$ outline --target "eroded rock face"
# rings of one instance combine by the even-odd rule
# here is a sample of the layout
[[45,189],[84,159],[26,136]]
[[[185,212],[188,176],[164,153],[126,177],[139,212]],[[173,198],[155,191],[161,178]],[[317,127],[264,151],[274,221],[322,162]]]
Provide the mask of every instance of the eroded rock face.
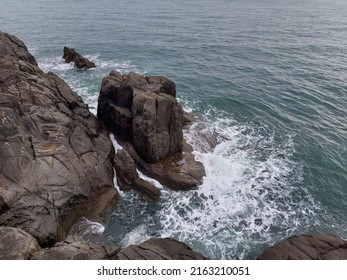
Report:
[[25,260],[31,258],[34,253],[40,251],[41,249],[34,237],[24,231],[20,229],[9,227],[0,227],[0,260]]
[[306,234],[294,236],[276,243],[275,245],[265,251],[258,259],[265,260],[343,260],[347,259],[347,241],[331,234],[317,233],[313,234]]
[[145,77],[132,72],[127,75],[122,75],[114,70],[109,76],[103,79],[101,90],[98,103],[98,117],[103,121],[110,131],[114,133],[117,138],[132,143],[136,151],[146,162],[153,163],[173,153],[181,152],[183,147],[182,145],[183,135],[182,131],[183,121],[183,111],[180,105],[175,98],[176,93],[175,84],[167,78],[161,77]]
[[94,68],[96,67],[94,63],[81,55],[72,48],[64,47],[64,51],[63,58],[64,58],[66,63],[74,62],[75,67],[82,69],[85,68],[85,69]]
[[76,220],[83,215],[99,221],[113,206],[118,195],[113,185],[113,169],[112,164],[114,149],[106,131],[102,130],[97,119],[89,111],[87,106],[69,87],[65,82],[52,73],[45,74],[37,66],[35,60],[21,41],[13,36],[0,32],[0,225],[20,228],[34,236],[43,247],[52,245],[56,242],[64,239],[68,227]]

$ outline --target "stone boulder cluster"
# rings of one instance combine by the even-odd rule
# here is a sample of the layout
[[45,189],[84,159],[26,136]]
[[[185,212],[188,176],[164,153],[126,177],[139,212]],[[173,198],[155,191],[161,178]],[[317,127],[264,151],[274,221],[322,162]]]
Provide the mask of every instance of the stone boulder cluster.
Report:
[[[68,235],[69,228],[82,216],[90,220],[102,223],[115,207],[119,198],[118,192],[113,183],[115,163],[123,159],[120,152],[115,160],[115,152],[106,127],[89,111],[88,107],[77,94],[73,92],[65,82],[53,73],[44,73],[38,66],[34,58],[28,51],[24,43],[14,36],[0,32],[0,259],[50,259],[55,258],[80,259],[130,258],[136,256],[131,250],[107,247],[74,239]],[[145,246],[134,250],[138,256],[168,259],[173,257],[184,258],[179,252],[183,250],[185,256],[203,258],[200,254],[193,252],[185,245],[173,240],[160,240],[153,243],[154,249],[158,247],[158,254],[146,253]],[[128,183],[153,199],[159,199],[159,191],[146,183],[134,171],[133,178]],[[74,60],[77,67],[88,67],[77,53],[65,48],[64,53],[66,61]],[[167,244],[173,249],[165,253]],[[123,170],[130,173],[126,166]],[[124,179],[128,179],[126,172]]]
[[[168,238],[153,238],[139,245],[124,248],[83,240],[81,236],[72,235],[69,230],[82,219],[103,223],[116,206],[119,199],[119,195],[113,180],[116,174],[117,184],[123,192],[134,188],[147,199],[160,202],[160,189],[139,177],[137,169],[171,189],[183,191],[199,187],[206,172],[202,163],[195,160],[192,148],[183,138],[184,130],[195,119],[185,113],[176,98],[176,86],[171,80],[160,76],[145,76],[134,73],[123,74],[113,71],[103,79],[98,102],[97,117],[90,113],[88,107],[76,93],[60,78],[51,72],[45,73],[39,68],[34,58],[28,51],[24,43],[14,36],[0,32],[0,259],[22,259],[45,260],[66,259],[141,260],[152,259],[169,260],[173,259],[202,260],[208,258],[192,250],[184,243]],[[276,244],[261,255],[258,259],[347,259],[347,242],[335,236],[324,234],[294,236]],[[65,47],[63,57],[67,63],[73,62],[77,68],[92,68],[96,65],[72,49]],[[115,151],[110,138],[111,132],[123,148]]]

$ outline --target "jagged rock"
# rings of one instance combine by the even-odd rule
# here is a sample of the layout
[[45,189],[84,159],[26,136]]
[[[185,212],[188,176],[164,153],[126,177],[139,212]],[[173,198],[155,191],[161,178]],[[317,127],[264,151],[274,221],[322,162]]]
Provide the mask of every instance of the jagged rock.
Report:
[[109,76],[103,79],[101,90],[98,102],[98,116],[115,136],[124,141],[128,141],[132,143],[137,153],[147,162],[152,163],[164,158],[173,153],[182,151],[182,145],[183,135],[182,131],[183,121],[183,111],[180,105],[174,97],[176,93],[174,83],[166,78],[162,77],[147,77],[131,72],[127,75],[122,75],[114,70]]
[[317,233],[313,234],[306,234],[294,236],[284,240],[280,241],[260,255],[257,259],[264,260],[343,260],[347,259],[347,241],[331,234]]
[[34,237],[24,231],[20,229],[9,227],[0,227],[0,260],[22,260],[29,259],[33,254],[41,249]]
[[121,190],[127,191],[133,188],[142,194],[153,200],[159,200],[161,193],[159,189],[153,185],[141,179],[138,174],[136,170],[136,166],[135,162],[128,152],[122,149],[123,150],[118,150],[115,156],[114,161],[114,165],[116,172],[117,183]]
[[53,247],[42,250],[38,252],[34,253],[31,259],[36,260],[108,260],[115,259],[117,254],[121,250],[117,247],[108,245],[100,245],[84,241],[80,238],[76,236],[70,236],[62,242],[56,243]]
[[183,243],[170,238],[166,238],[162,239],[158,238],[153,238],[139,245],[132,245],[128,247],[121,249],[117,254],[117,259],[120,260],[207,260],[208,258],[199,253],[192,251],[190,247]]
[[81,98],[74,93],[65,82],[52,73],[46,74],[38,68],[35,60],[21,41],[13,36],[0,32],[0,225],[20,228],[34,236],[42,247],[49,246],[65,238],[65,233],[72,223],[83,215],[99,222],[113,208],[118,194],[113,185],[113,169],[112,165],[114,150],[107,132],[102,129],[97,119],[91,114]]
[[183,110],[175,98],[176,94],[176,88],[174,83],[165,77],[153,76],[147,77],[131,72],[127,75],[123,75],[113,70],[108,77],[104,77],[98,101],[98,116],[109,130],[120,140],[125,148],[134,159],[138,167],[146,174],[173,189],[180,190],[187,190],[196,187],[202,183],[202,179],[205,173],[202,163],[196,161],[191,148],[183,139],[183,125],[195,118],[183,117]]
[[64,51],[63,58],[64,58],[66,63],[74,62],[75,67],[82,69],[83,68],[89,69],[90,68],[94,68],[96,67],[95,64],[77,52],[72,48],[64,47]]

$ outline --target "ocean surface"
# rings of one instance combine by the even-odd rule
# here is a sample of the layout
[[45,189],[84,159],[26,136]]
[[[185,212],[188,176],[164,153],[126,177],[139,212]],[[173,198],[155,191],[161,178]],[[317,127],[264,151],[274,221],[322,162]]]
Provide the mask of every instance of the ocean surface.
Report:
[[[86,238],[123,246],[139,243],[151,237],[172,237],[185,242],[194,249],[214,259],[255,259],[263,250],[277,241],[295,234],[320,231],[334,233],[347,239],[347,2],[343,0],[295,0],[291,1],[271,0],[129,0],[125,1],[107,0],[0,0],[0,30],[15,35],[24,41],[44,71],[52,71],[62,77],[89,105],[92,112],[96,112],[97,100],[102,78],[113,69],[126,73],[133,71],[147,75],[165,75],[176,83],[178,97],[184,109],[197,115],[207,124],[203,132],[194,126],[184,134],[194,148],[196,158],[204,163],[206,174],[202,185],[196,190],[185,192],[174,192],[155,182],[162,190],[162,200],[158,203],[148,202],[133,192],[122,192],[118,207],[103,226],[90,221],[89,231],[85,232]],[[63,63],[62,56],[64,46],[72,47],[96,63],[96,69],[84,71],[74,69],[72,65]],[[220,134],[218,145],[213,149],[208,149],[200,133],[208,135]]]

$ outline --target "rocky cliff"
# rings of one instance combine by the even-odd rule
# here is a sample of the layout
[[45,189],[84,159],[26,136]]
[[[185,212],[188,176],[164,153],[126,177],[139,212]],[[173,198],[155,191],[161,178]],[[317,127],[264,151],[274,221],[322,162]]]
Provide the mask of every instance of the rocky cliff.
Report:
[[77,219],[83,215],[96,220],[102,219],[112,208],[116,202],[118,194],[113,185],[113,169],[112,164],[114,149],[106,131],[100,125],[97,119],[90,112],[79,96],[74,93],[64,81],[52,73],[45,73],[40,70],[34,58],[19,39],[5,33],[0,33],[0,221],[0,225],[20,228],[34,236],[44,248],[64,239],[68,227]]

